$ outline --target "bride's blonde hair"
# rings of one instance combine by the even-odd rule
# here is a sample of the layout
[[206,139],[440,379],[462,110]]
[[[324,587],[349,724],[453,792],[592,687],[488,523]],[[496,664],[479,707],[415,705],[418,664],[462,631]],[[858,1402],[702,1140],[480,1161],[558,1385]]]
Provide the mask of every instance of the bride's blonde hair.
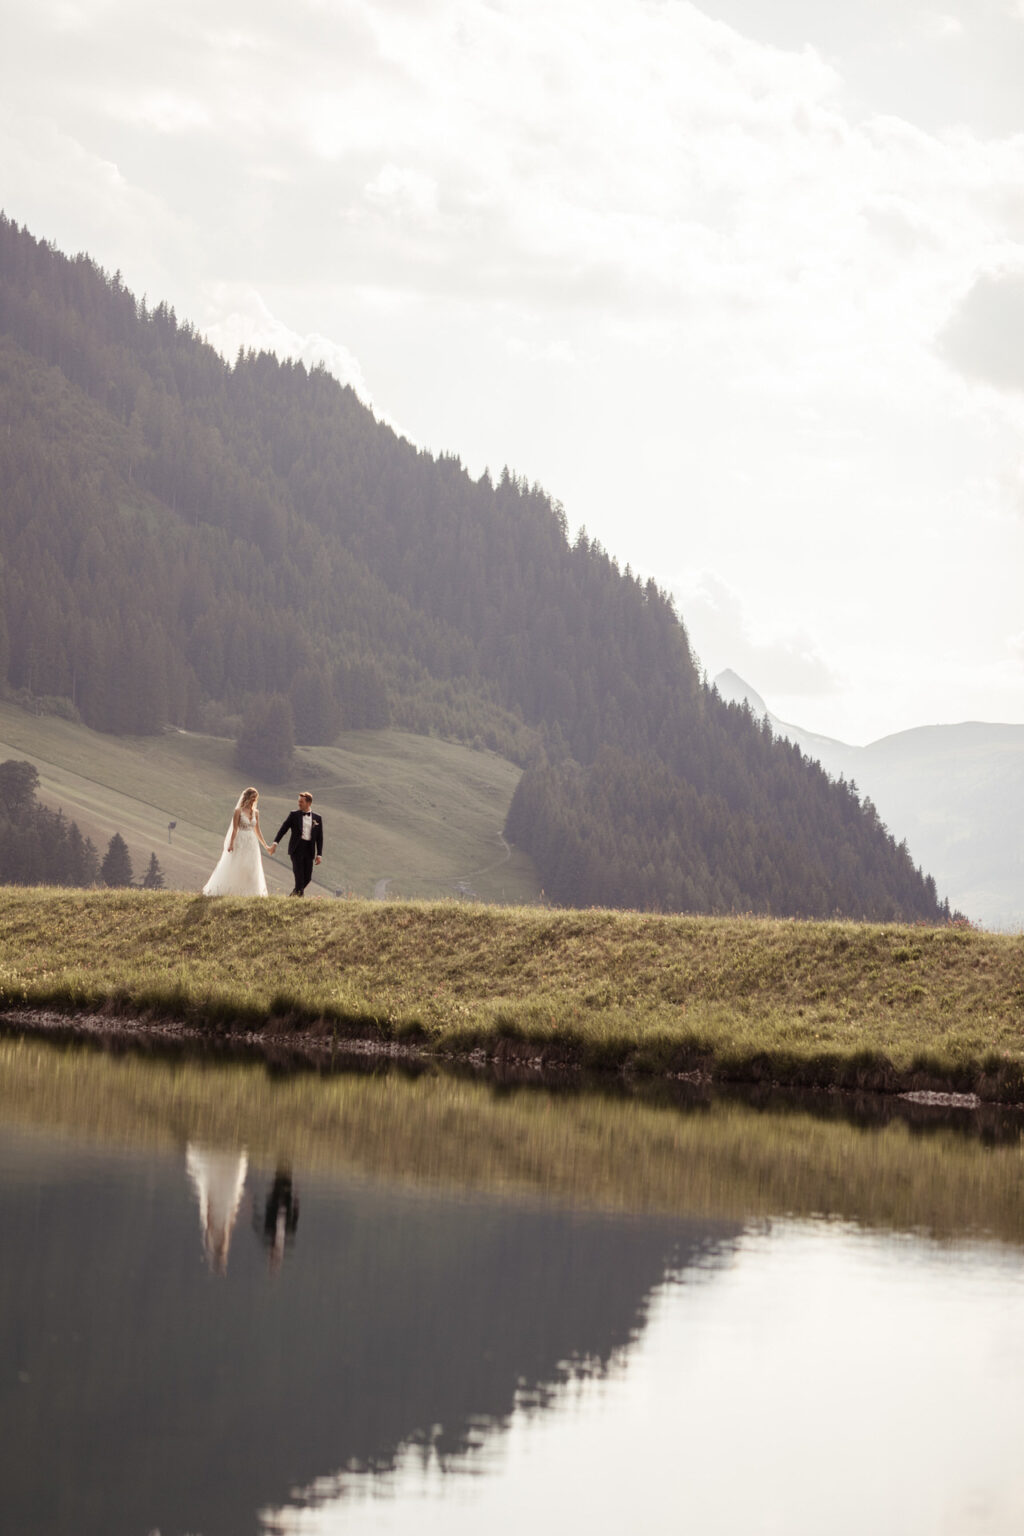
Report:
[[238,808],[243,810],[254,806],[258,796],[258,791],[255,787],[250,786],[243,791],[238,803]]

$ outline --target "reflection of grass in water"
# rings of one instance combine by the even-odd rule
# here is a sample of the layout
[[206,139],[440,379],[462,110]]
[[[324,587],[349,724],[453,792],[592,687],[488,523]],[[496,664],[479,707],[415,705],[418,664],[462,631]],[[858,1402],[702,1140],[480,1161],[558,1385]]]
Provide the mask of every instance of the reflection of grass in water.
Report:
[[314,1170],[544,1199],[590,1207],[727,1220],[823,1215],[888,1229],[923,1230],[946,1238],[981,1233],[1024,1244],[1021,1144],[1016,1134],[997,1146],[948,1128],[917,1132],[900,1119],[872,1129],[821,1118],[803,1110],[767,1111],[728,1101],[686,1109],[625,1096],[519,1088],[501,1090],[438,1073],[273,1077],[261,1067],[209,1062],[165,1062],[132,1055],[113,1058],[93,1048],[0,1040],[0,1123],[60,1128],[122,1146],[181,1146],[189,1139],[226,1147],[246,1147],[252,1156],[290,1162],[297,1177]]
[[189,1019],[212,1031],[241,1027],[413,1039],[430,1049],[543,1054],[586,1064],[654,1072],[708,1069],[721,1078],[864,1088],[944,1086],[1009,1100],[1024,1099],[1024,948],[1016,938],[955,929],[497,908],[441,903],[230,901],[163,893],[68,892],[7,889],[0,903],[0,1004],[116,1009]]

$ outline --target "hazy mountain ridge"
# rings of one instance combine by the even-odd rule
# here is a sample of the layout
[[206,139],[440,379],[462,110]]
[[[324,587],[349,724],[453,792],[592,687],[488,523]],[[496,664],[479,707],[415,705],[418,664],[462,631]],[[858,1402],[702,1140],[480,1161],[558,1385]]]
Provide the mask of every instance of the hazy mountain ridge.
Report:
[[509,808],[508,834],[532,857],[549,898],[579,905],[941,921],[948,913],[934,886],[851,791],[701,684],[680,616],[654,581],[642,582],[582,533],[571,542],[563,509],[540,488],[508,473],[473,481],[455,457],[424,453],[396,435],[324,371],[249,353],[228,365],[164,304],[151,310],[84,256],[69,259],[0,216],[0,535],[0,680],[23,697],[46,696],[97,730],[148,735],[169,724],[224,735],[281,699],[303,744],[329,745],[340,727],[396,726],[491,748],[526,768]]
[[977,722],[921,726],[894,733],[861,747],[806,731],[773,715],[759,694],[729,668],[715,678],[715,686],[725,700],[748,704],[756,717],[767,719],[774,733],[818,760],[830,775],[855,782],[861,794],[871,799],[886,826],[899,839],[905,838],[914,859],[930,870],[953,905],[985,927],[1010,931],[1024,929],[1024,847],[1020,838],[1024,820],[1024,725]]

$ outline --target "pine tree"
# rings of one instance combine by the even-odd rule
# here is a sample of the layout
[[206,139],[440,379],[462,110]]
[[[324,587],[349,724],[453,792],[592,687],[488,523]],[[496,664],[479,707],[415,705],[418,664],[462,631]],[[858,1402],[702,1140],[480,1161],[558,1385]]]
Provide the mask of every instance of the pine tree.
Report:
[[302,743],[331,745],[336,739],[341,725],[341,713],[335,696],[323,671],[316,667],[306,667],[297,672],[292,680],[289,696],[293,709],[296,738]]
[[0,810],[12,819],[26,812],[33,806],[39,783],[39,772],[30,761],[9,759],[0,764]]
[[165,887],[165,878],[155,852],[152,851],[147,869],[142,881],[143,889],[159,890]]
[[68,830],[66,883],[78,886],[88,886],[98,883],[100,872],[100,861],[91,839],[83,837],[76,823],[72,821]]
[[294,726],[291,705],[285,695],[260,695],[250,709],[236,743],[235,760],[238,767],[257,777],[262,777],[272,783],[282,782],[291,771],[294,753]]
[[124,839],[116,831],[112,836],[102,862],[100,872],[101,881],[109,887],[124,887],[132,885],[133,873],[129,851]]

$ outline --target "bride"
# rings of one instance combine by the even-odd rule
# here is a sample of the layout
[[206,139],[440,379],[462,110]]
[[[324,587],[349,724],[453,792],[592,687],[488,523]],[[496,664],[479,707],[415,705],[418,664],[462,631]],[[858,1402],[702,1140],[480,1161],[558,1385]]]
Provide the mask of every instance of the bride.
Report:
[[225,836],[222,855],[202,890],[205,895],[267,896],[268,892],[259,846],[269,850],[260,829],[257,805],[258,791],[253,786],[244,790],[234,809],[231,823]]

